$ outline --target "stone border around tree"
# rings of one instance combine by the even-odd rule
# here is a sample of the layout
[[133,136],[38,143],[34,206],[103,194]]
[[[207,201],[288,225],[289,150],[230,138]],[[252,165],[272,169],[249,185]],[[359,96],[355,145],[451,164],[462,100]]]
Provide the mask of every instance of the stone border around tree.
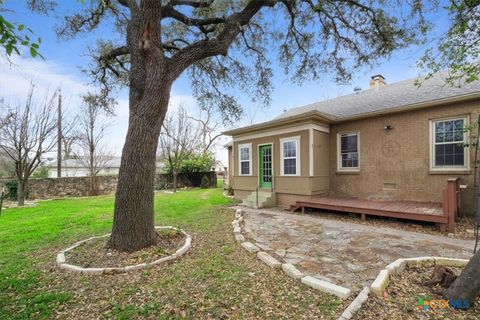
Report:
[[443,266],[456,267],[465,267],[469,260],[465,259],[461,259],[440,257],[433,257],[425,256],[427,257],[400,258],[386,266],[385,269],[381,270],[373,282],[370,287],[365,287],[346,309],[338,319],[339,320],[349,320],[357,310],[359,310],[365,301],[367,301],[369,293],[376,296],[381,296],[386,287],[388,286],[391,275],[400,273],[404,271],[406,267],[416,268],[423,267]]
[[155,230],[164,230],[168,229],[173,230],[177,230],[186,236],[185,243],[173,254],[156,260],[152,262],[143,263],[124,267],[113,267],[85,268],[67,263],[65,253],[74,249],[86,242],[96,239],[108,237],[110,234],[92,237],[78,242],[57,254],[56,261],[57,265],[60,269],[72,272],[85,274],[88,275],[93,275],[114,274],[123,273],[136,270],[147,269],[153,266],[161,264],[165,262],[179,258],[190,249],[192,240],[191,236],[181,229],[171,226],[156,226]]
[[260,260],[273,269],[282,269],[286,275],[296,280],[300,280],[303,284],[326,293],[332,294],[343,299],[347,299],[350,295],[352,291],[348,288],[342,287],[332,283],[310,276],[306,276],[293,265],[289,263],[282,263],[267,253],[251,242],[245,241],[245,237],[241,233],[241,223],[244,219],[243,214],[244,216],[245,211],[241,209],[237,209],[235,213],[235,220],[232,221],[232,226],[236,241],[240,243],[242,247],[250,253],[255,253]]

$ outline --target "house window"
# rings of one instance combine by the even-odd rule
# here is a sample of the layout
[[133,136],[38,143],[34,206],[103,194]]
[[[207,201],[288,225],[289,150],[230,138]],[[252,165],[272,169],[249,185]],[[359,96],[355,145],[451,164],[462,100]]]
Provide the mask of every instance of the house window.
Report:
[[339,152],[338,157],[338,169],[346,171],[354,171],[359,170],[359,133],[355,132],[356,133],[344,133],[338,135],[338,144],[337,142]]
[[448,119],[432,121],[431,123],[432,131],[431,154],[432,169],[467,169],[468,165],[468,149],[465,145],[467,142],[467,134],[464,129],[467,123],[467,117],[462,118]]
[[296,176],[300,175],[300,171],[299,146],[300,137],[295,137],[293,138],[286,138],[280,140],[281,146],[281,174],[285,176]]
[[251,148],[251,144],[241,144],[243,145],[239,145],[239,175],[251,175]]

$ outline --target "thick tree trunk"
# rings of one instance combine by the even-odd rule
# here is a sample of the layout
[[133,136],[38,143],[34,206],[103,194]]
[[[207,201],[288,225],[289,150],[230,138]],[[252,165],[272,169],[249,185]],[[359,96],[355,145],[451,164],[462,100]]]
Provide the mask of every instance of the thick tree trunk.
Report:
[[177,189],[177,177],[178,175],[175,169],[173,169],[173,192],[176,193]]
[[94,156],[92,152],[90,152],[90,157],[89,161],[90,161],[89,167],[90,185],[90,195],[97,195],[96,182],[96,174],[94,166]]
[[26,183],[23,182],[25,181],[19,180],[18,179],[17,192],[17,200],[18,206],[23,206],[25,201],[25,197]]
[[450,287],[447,291],[447,297],[450,301],[454,301],[458,307],[458,308],[467,309],[471,306],[480,293],[480,249],[470,260],[463,270],[459,277],[455,281]]
[[154,192],[156,153],[161,126],[168,108],[171,86],[175,78],[167,67],[166,60],[161,50],[160,35],[161,1],[143,1],[139,11],[134,10],[127,27],[127,46],[130,50],[129,97],[129,125],[125,143],[123,149],[115,200],[114,217],[112,232],[109,242],[110,247],[117,250],[131,252],[153,245],[156,239],[156,233],[154,227]]
[[98,195],[96,180],[96,176],[94,175],[90,175],[90,194],[94,196]]
[[155,241],[154,216],[154,198],[155,164],[156,153],[160,131],[168,105],[171,85],[166,81],[155,84],[161,86],[152,91],[149,96],[143,98],[137,106],[130,107],[129,126],[123,150],[115,201],[114,223],[109,243],[112,248],[121,251],[135,251],[153,245]]

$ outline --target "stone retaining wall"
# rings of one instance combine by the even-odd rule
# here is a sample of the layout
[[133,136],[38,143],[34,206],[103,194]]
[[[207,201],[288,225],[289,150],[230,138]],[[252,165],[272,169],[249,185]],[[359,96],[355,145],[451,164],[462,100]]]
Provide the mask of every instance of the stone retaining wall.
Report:
[[[90,196],[90,177],[63,177],[61,178],[55,178],[29,179],[27,190],[27,199],[44,199],[64,197],[75,197]],[[118,176],[98,176],[96,179],[97,190],[99,195],[110,194],[116,191]],[[170,178],[167,174],[157,174],[155,186],[160,186],[164,181],[171,188]],[[216,187],[216,172],[205,172],[210,181],[210,187]],[[4,185],[8,182],[13,180],[11,179],[0,179],[0,190],[5,186],[5,192],[8,193],[8,188]],[[178,188],[189,186],[188,182],[185,182],[185,179],[179,179]]]
[[[90,177],[64,177],[60,178],[29,179],[27,190],[27,199],[45,199],[63,197],[76,197],[89,196]],[[98,194],[108,194],[113,193],[116,189],[118,177],[116,176],[97,176],[97,184]],[[8,182],[13,180],[10,179],[0,179],[0,189]],[[8,188],[5,186],[5,192],[8,193]]]

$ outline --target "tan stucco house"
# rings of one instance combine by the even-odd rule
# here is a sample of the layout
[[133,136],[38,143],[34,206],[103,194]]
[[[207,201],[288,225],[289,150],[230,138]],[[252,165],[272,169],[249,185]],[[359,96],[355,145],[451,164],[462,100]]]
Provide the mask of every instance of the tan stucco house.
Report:
[[380,74],[371,78],[370,89],[288,110],[273,120],[224,132],[233,138],[228,146],[229,156],[229,184],[234,190],[235,197],[247,205],[290,207],[297,201],[323,195],[346,196],[370,199],[389,200],[407,200],[433,202],[442,202],[442,192],[446,187],[448,178],[459,178],[461,212],[471,213],[473,205],[474,148],[463,145],[470,140],[470,133],[463,128],[477,121],[480,111],[480,82],[475,82],[456,87],[448,86],[440,73],[422,83],[420,87],[415,84],[415,79],[388,84]]

